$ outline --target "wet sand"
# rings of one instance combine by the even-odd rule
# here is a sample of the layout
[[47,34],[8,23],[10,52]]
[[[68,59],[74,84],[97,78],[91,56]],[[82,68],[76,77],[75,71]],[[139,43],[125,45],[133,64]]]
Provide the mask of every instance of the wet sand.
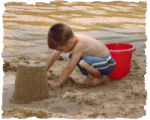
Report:
[[[133,57],[131,67],[131,72],[125,77],[119,80],[110,79],[106,77],[105,82],[98,86],[94,87],[89,87],[77,84],[77,83],[73,82],[77,75],[79,79],[83,77],[77,68],[61,87],[54,88],[49,86],[48,88],[49,98],[39,101],[33,102],[29,104],[14,104],[9,101],[11,97],[14,87],[14,83],[16,71],[16,67],[19,61],[25,60],[42,61],[42,62],[46,61],[46,56],[42,58],[40,57],[23,56],[12,59],[11,61],[4,64],[5,75],[4,78],[3,104],[2,108],[4,112],[3,113],[3,118],[10,118],[14,117],[21,118],[25,118],[35,116],[39,118],[54,118],[52,117],[61,118],[119,118],[140,118],[146,114],[144,107],[146,100],[146,95],[144,79],[146,65],[145,62],[145,54],[140,54],[144,51],[141,48],[141,53],[137,52],[133,53]],[[67,57],[62,56],[52,67],[50,70],[50,74],[51,74],[50,78],[56,80],[60,76],[61,72],[67,63]]]

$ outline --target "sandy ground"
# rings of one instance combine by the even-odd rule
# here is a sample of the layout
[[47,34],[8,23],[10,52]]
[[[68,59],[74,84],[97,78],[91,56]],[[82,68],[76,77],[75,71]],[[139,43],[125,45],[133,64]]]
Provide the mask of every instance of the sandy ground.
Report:
[[[146,103],[146,98],[147,94],[145,90],[145,86],[144,77],[146,70],[146,64],[144,51],[140,52],[135,52],[132,57],[133,57],[131,67],[131,72],[125,77],[119,80],[114,80],[106,77],[105,82],[98,86],[94,87],[89,87],[77,84],[73,81],[75,77],[82,78],[77,68],[61,87],[53,88],[49,86],[48,88],[49,98],[39,101],[34,102],[27,104],[15,104],[10,102],[9,100],[11,97],[13,92],[16,70],[18,62],[24,60],[42,61],[46,61],[46,57],[37,57],[23,56],[15,58],[9,61],[5,61],[4,68],[5,74],[4,78],[3,99],[3,103],[2,107],[3,111],[2,118],[10,118],[14,117],[21,118],[25,118],[35,116],[39,118],[54,118],[52,117],[61,118],[119,118],[139,118],[146,115],[146,111],[144,110],[144,106]],[[52,75],[51,78],[56,79],[61,73],[61,72],[67,63],[67,57],[61,57],[53,66],[50,70]]]

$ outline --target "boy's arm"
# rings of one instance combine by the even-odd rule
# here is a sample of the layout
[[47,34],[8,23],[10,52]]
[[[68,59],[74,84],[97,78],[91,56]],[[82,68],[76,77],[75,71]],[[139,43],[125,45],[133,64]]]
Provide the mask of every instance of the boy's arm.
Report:
[[51,55],[48,59],[46,65],[46,70],[48,70],[55,61],[60,55],[61,52],[56,50],[54,50]]
[[51,81],[53,80],[48,81],[49,84],[55,87],[61,85],[64,81],[72,72],[76,66],[78,62],[81,57],[81,52],[77,52],[79,53],[72,53],[72,57],[69,62],[65,69],[64,70],[61,75],[57,82]]

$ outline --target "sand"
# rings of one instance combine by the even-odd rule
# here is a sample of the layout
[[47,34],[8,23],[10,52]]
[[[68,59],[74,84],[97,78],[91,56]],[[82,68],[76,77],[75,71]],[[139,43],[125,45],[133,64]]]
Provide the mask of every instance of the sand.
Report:
[[[105,82],[98,86],[94,87],[90,87],[78,84],[73,81],[83,78],[81,74],[77,68],[68,79],[60,87],[54,88],[48,85],[48,91],[49,97],[45,99],[37,101],[32,102],[27,104],[15,104],[10,102],[9,100],[13,92],[16,74],[16,67],[20,61],[25,60],[31,60],[35,61],[40,60],[41,62],[45,62],[47,58],[46,56],[43,58],[40,57],[26,56],[17,57],[9,61],[5,62],[4,66],[5,74],[4,78],[3,103],[2,107],[3,111],[2,118],[10,118],[14,117],[19,118],[26,118],[30,117],[35,116],[39,118],[54,118],[52,117],[59,118],[139,118],[146,115],[146,111],[144,110],[144,106],[146,103],[146,99],[147,93],[145,90],[145,82],[144,76],[146,72],[145,67],[146,69],[145,56],[144,51],[140,50],[140,51],[133,53],[133,57],[131,67],[131,71],[128,75],[123,78],[119,80],[111,79],[107,77],[105,78]],[[57,80],[66,64],[68,63],[67,58],[63,56],[53,65],[48,74],[50,79]]]

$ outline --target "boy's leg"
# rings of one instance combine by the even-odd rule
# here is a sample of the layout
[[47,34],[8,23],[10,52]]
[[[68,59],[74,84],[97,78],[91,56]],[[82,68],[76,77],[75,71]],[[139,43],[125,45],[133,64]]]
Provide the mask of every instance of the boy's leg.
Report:
[[84,80],[84,84],[90,85],[93,86],[97,85],[103,82],[104,80],[104,78],[102,74],[96,69],[92,67],[87,63],[83,60],[82,59],[79,63],[79,65],[85,69],[88,73],[88,75],[86,79]]
[[96,77],[101,77],[102,75],[99,71],[91,66],[86,62],[83,60],[82,59],[79,63],[79,65],[85,69],[86,69],[87,72],[92,75]]

